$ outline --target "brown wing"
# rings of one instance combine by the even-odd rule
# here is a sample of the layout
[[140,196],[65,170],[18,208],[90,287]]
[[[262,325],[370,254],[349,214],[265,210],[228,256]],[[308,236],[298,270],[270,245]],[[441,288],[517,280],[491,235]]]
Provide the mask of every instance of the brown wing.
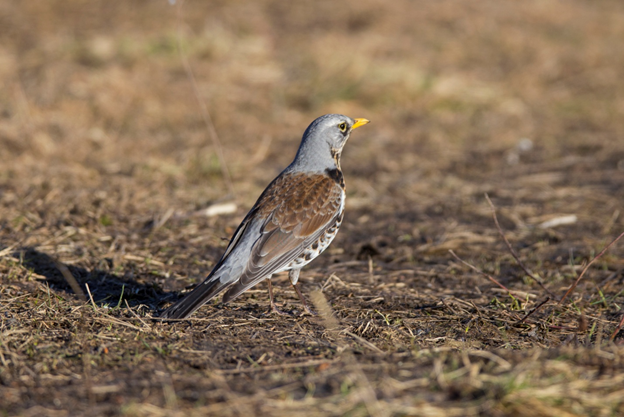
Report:
[[287,174],[280,177],[268,187],[256,204],[257,218],[266,219],[260,230],[260,237],[253,246],[247,266],[240,279],[224,296],[224,302],[232,299],[256,283],[287,265],[295,259],[324,232],[326,228],[332,225],[340,215],[343,193],[342,188],[332,179],[324,175]]

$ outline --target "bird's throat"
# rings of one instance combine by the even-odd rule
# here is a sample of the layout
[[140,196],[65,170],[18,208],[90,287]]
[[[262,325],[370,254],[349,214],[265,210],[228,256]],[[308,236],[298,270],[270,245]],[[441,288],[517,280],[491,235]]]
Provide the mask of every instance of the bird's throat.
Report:
[[339,149],[331,148],[331,155],[333,159],[338,170],[339,171],[341,171],[341,167],[340,162],[342,149]]

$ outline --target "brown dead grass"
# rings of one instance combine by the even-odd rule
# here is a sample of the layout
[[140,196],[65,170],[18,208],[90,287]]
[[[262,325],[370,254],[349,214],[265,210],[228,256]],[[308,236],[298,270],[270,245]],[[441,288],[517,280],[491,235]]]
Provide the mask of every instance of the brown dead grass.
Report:
[[[624,62],[624,7],[620,1],[437,2],[319,2],[291,5],[276,1],[183,2],[180,14],[166,2],[85,2],[73,1],[7,2],[0,5],[0,218],[0,410],[7,415],[241,415],[606,416],[623,414],[623,247],[620,241],[591,266],[569,298],[556,304],[588,262],[624,230],[624,85],[619,81]],[[227,306],[211,303],[189,320],[164,324],[153,317],[209,272],[243,215],[267,183],[292,159],[302,131],[315,116],[337,111],[374,121],[352,138],[343,160],[348,189],[347,218],[334,245],[301,274],[305,295],[314,294],[321,317],[299,317],[300,307],[285,281],[278,294],[292,318],[268,316],[266,290],[261,284]],[[497,232],[485,194],[494,202],[502,229],[525,266],[542,281],[552,297],[521,269]],[[203,100],[219,137],[234,191],[230,188],[195,94]],[[514,296],[458,262],[448,250],[506,286]],[[543,229],[544,222],[573,215],[575,222]],[[68,283],[74,278],[86,296],[83,302]],[[183,61],[187,59],[198,83],[194,90]]]

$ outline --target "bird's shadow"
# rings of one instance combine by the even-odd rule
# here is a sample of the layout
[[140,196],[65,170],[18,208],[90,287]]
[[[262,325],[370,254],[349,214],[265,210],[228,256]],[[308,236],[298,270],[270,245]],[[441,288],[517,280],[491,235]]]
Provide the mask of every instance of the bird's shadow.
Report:
[[132,273],[121,276],[106,270],[112,266],[111,262],[106,261],[98,267],[89,270],[79,266],[62,264],[58,262],[51,256],[32,247],[22,247],[13,252],[13,257],[29,270],[33,272],[41,282],[45,282],[54,292],[76,295],[80,298],[80,294],[76,294],[71,283],[72,278],[88,300],[92,298],[97,306],[125,306],[125,300],[130,306],[145,305],[154,312],[158,311],[158,305],[168,295],[155,283],[141,283],[136,281]]

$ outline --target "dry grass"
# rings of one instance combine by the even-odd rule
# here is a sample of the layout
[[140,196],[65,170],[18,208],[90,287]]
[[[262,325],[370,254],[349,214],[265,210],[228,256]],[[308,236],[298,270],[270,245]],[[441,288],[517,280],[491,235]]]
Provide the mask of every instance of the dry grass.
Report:
[[[620,1],[437,2],[316,2],[294,6],[275,1],[211,2],[185,1],[180,9],[165,2],[85,2],[73,1],[9,2],[0,6],[0,228],[0,410],[6,415],[235,415],[612,416],[624,414],[623,247],[619,240],[583,273],[586,264],[624,230],[624,85],[619,81],[624,62],[624,6]],[[185,289],[204,277],[224,249],[226,240],[262,189],[292,158],[302,131],[315,116],[337,111],[374,121],[352,138],[343,159],[349,195],[345,223],[333,246],[302,273],[304,293],[314,295],[321,317],[299,317],[300,307],[285,280],[276,293],[293,318],[270,317],[265,286],[256,287],[231,304],[206,306],[191,319],[167,325],[152,319]],[[499,234],[484,193],[491,197],[503,232],[517,255],[512,254]],[[503,289],[453,258],[448,250],[501,284]],[[561,304],[557,303],[582,272],[580,283]],[[221,142],[220,156],[211,125]]]

